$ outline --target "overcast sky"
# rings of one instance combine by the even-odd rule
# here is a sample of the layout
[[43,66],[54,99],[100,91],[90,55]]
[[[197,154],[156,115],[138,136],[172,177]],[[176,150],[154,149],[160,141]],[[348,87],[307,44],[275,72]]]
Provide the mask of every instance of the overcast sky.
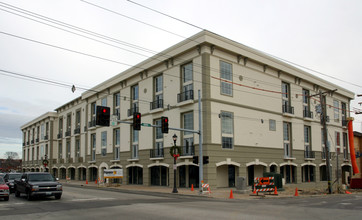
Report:
[[[177,0],[133,0],[135,2],[175,17],[194,25],[189,25],[159,14],[126,0],[61,0],[0,0],[0,159],[8,151],[18,152],[21,157],[22,141],[20,127],[34,118],[54,109],[84,93],[80,88],[90,88],[159,52],[199,32],[201,27],[238,42],[316,71],[311,73],[354,92],[362,95],[362,0],[300,0],[274,0],[226,0],[222,1],[212,0]],[[80,28],[115,39],[111,41],[86,34],[69,28],[72,24],[76,29]],[[350,114],[355,117],[354,125],[356,131],[361,131],[362,116]],[[362,98],[356,98],[350,107],[362,109],[358,104]],[[73,84],[78,88],[74,93],[70,90]],[[40,82],[36,78],[49,80]]]

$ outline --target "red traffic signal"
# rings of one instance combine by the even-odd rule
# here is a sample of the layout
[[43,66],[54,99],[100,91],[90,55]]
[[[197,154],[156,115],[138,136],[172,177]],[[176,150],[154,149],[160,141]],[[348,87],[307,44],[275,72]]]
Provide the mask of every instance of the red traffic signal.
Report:
[[168,117],[161,117],[161,127],[162,133],[168,133],[169,128],[169,124]]
[[97,106],[96,113],[96,125],[103,126],[109,126],[110,122],[110,109],[109,107],[101,106]]
[[134,112],[133,117],[133,130],[141,130],[141,113],[138,112]]

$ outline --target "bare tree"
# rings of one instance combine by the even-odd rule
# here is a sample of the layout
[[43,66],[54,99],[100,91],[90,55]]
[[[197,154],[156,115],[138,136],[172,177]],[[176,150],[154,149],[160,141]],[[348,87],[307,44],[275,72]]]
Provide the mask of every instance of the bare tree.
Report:
[[17,152],[11,152],[9,151],[5,153],[4,156],[6,159],[14,160],[15,159],[19,159],[19,156]]
[[2,165],[3,170],[6,172],[11,172],[9,171],[17,170],[18,168],[21,164],[18,153],[14,152],[6,152],[4,155],[4,156],[6,159],[4,163]]

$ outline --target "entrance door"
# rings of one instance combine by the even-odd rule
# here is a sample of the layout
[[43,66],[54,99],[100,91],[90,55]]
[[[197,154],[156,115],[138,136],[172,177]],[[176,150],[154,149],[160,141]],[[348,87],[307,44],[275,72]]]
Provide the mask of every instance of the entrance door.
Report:
[[232,165],[228,165],[228,183],[229,187],[235,187],[235,166]]

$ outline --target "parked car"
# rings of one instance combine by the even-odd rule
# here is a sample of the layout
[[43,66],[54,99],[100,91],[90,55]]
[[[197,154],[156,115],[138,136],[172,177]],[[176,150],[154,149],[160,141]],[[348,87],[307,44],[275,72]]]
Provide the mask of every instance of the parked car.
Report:
[[9,188],[6,184],[4,179],[2,178],[4,177],[0,177],[0,198],[4,198],[5,201],[8,201],[9,199],[10,191],[9,193]]
[[57,199],[60,199],[62,195],[62,185],[58,181],[58,179],[55,179],[50,173],[44,172],[30,172],[22,174],[22,175],[20,180],[15,180],[15,196],[18,197],[22,194],[20,193],[26,194],[28,200],[32,200],[35,197],[44,197],[53,196]]
[[15,192],[15,185],[14,181],[16,180],[20,180],[20,179],[22,175],[21,173],[7,173],[4,177],[4,179],[6,183],[9,187],[10,193]]

